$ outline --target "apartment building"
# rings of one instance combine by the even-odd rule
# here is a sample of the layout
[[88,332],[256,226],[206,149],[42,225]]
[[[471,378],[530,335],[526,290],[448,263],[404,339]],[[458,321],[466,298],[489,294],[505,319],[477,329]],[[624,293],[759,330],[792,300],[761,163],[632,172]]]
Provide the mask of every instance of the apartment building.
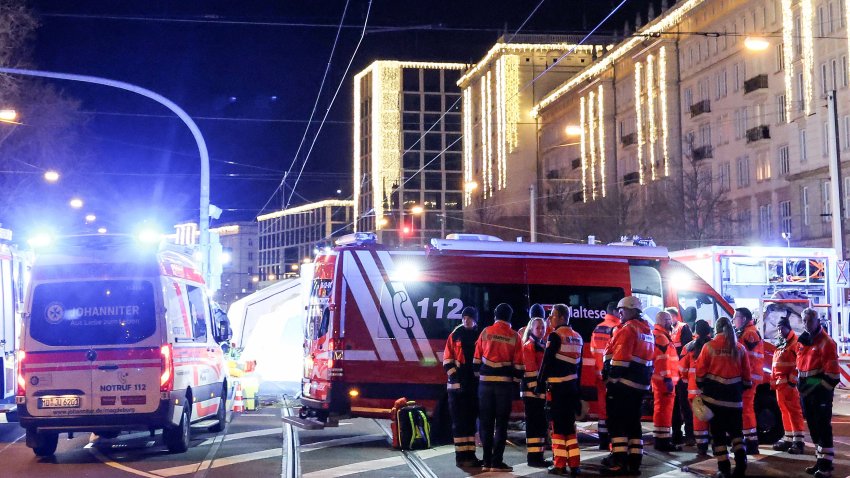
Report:
[[[832,219],[828,151],[827,92],[837,89],[840,149],[845,156],[850,145],[850,97],[848,93],[848,35],[845,3],[837,0],[685,0],[678,3],[619,44],[603,58],[557,88],[535,105],[545,176],[540,186],[548,200],[541,201],[543,224],[555,231],[573,230],[577,236],[593,234],[611,239],[627,233],[651,234],[671,248],[721,243],[786,245],[782,234],[790,234],[792,245],[829,247]],[[578,134],[573,146],[561,148],[568,126]]]

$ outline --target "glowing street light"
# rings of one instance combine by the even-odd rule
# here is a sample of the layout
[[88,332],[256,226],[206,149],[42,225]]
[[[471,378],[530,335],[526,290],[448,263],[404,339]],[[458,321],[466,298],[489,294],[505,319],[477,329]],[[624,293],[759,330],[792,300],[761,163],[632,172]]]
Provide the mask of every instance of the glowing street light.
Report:
[[744,44],[747,49],[753,51],[765,51],[770,47],[770,43],[767,39],[760,37],[751,37],[747,36],[744,41]]
[[16,121],[18,117],[17,111],[13,109],[0,109],[0,122],[13,123],[17,123]]
[[582,130],[580,126],[574,125],[569,125],[565,127],[565,132],[567,136],[579,136],[582,134]]
[[60,177],[59,173],[53,170],[49,170],[44,173],[44,179],[47,181],[52,183],[58,181]]
[[411,207],[410,212],[411,214],[418,215],[423,213],[424,212],[424,208],[420,205],[416,205]]
[[97,230],[98,233],[101,234],[106,234],[107,232],[107,228],[103,227],[99,227]]
[[96,221],[96,215],[92,214],[87,214],[85,217],[85,222],[88,223],[92,223]]
[[471,192],[472,191],[476,190],[479,184],[475,181],[469,181],[464,184],[466,190]]
[[75,209],[78,209],[82,208],[84,204],[82,200],[78,198],[74,198],[69,201],[70,208],[71,207]]

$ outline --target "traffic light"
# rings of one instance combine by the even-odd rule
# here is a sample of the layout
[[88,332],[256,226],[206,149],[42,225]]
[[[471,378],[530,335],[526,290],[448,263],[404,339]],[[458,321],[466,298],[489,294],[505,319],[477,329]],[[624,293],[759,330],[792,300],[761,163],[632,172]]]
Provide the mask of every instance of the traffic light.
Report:
[[409,236],[411,233],[411,227],[407,225],[404,225],[402,228],[402,234],[405,236]]

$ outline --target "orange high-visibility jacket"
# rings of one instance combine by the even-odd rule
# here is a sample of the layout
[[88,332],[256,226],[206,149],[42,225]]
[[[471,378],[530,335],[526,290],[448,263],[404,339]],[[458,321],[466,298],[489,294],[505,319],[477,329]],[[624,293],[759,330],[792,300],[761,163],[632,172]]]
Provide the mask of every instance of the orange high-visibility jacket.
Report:
[[785,340],[781,342],[774,352],[771,373],[771,387],[784,384],[796,385],[798,381],[797,361],[798,339],[793,329]]
[[752,382],[750,370],[749,357],[744,346],[739,343],[733,344],[737,349],[737,357],[727,347],[725,334],[719,334],[704,346],[697,361],[696,370],[696,379],[701,391],[703,400],[715,405],[733,408],[743,408],[743,402],[742,398],[744,387],[752,387]]
[[459,325],[452,331],[447,340],[444,351],[443,367],[447,375],[447,389],[460,389],[462,385],[470,384],[475,381],[473,365],[467,357],[471,358],[474,352],[475,344],[478,333],[475,329],[469,330],[464,328],[463,325]]
[[[613,336],[614,331],[620,324],[620,319],[614,315],[606,314],[602,322],[598,324],[592,333],[590,343],[590,348],[595,360],[593,363],[586,363],[585,365],[592,365],[596,369],[593,373],[601,379],[604,362],[605,349]],[[591,370],[583,370],[583,373],[589,372]]]
[[652,377],[653,384],[657,387],[664,387],[664,380],[668,378],[672,380],[675,385],[679,378],[679,359],[669,333],[662,325],[656,324],[653,330],[653,334],[655,342],[654,360],[654,371]]
[[679,321],[673,325],[673,329],[671,336],[672,341],[677,353],[681,354],[683,346],[693,340],[693,334],[688,324],[682,321]]
[[699,355],[707,342],[697,339],[690,342],[683,347],[682,354],[679,363],[679,369],[681,378],[687,385],[688,397],[691,398],[701,394],[696,378],[696,365]]
[[812,337],[808,332],[804,332],[798,339],[798,351],[796,363],[800,381],[799,388],[801,396],[807,395],[819,385],[831,390],[840,382],[840,371],[838,363],[837,345],[822,327],[818,332]]
[[570,327],[566,325],[562,325],[549,334],[542,364],[538,377],[539,382],[545,381],[550,384],[578,381],[583,343],[581,336]]
[[523,345],[522,353],[523,355],[523,363],[525,368],[521,391],[522,397],[529,397],[545,399],[545,393],[537,394],[534,391],[537,384],[537,378],[543,358],[544,352],[543,346],[530,335]]
[[654,338],[652,334],[648,323],[642,318],[637,318],[628,321],[615,332],[605,351],[604,361],[608,370],[607,375],[609,384],[621,384],[641,390],[649,390],[651,377],[653,369],[653,358],[655,350]]
[[744,327],[739,336],[739,341],[747,350],[750,368],[750,373],[752,380],[755,384],[761,383],[764,378],[763,373],[764,347],[764,343],[754,323],[750,320]]
[[519,382],[523,376],[524,368],[522,356],[522,346],[520,337],[506,321],[497,320],[494,324],[484,329],[477,340],[475,349],[473,362],[476,373],[479,377],[481,382]]

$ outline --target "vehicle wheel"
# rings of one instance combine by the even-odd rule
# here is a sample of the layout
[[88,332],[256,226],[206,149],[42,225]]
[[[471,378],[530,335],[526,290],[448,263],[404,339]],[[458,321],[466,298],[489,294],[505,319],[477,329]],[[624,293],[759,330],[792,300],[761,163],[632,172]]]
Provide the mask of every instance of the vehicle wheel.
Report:
[[55,454],[58,444],[58,434],[54,433],[44,433],[30,432],[28,429],[27,434],[29,435],[30,433],[34,434],[34,440],[35,446],[32,447],[34,454],[39,457],[49,457]]
[[223,393],[220,400],[218,411],[216,416],[218,423],[209,427],[208,429],[210,432],[217,433],[222,432],[226,428],[227,412],[227,408],[226,395],[227,394]]
[[766,385],[760,385],[756,394],[755,405],[757,424],[758,439],[760,444],[772,444],[781,439],[784,434],[783,424],[781,418],[781,413],[776,399],[775,392]]
[[169,451],[173,453],[183,453],[187,451],[189,447],[190,437],[190,419],[188,406],[186,406],[182,415],[180,423],[175,427],[168,427],[163,430],[163,439]]

